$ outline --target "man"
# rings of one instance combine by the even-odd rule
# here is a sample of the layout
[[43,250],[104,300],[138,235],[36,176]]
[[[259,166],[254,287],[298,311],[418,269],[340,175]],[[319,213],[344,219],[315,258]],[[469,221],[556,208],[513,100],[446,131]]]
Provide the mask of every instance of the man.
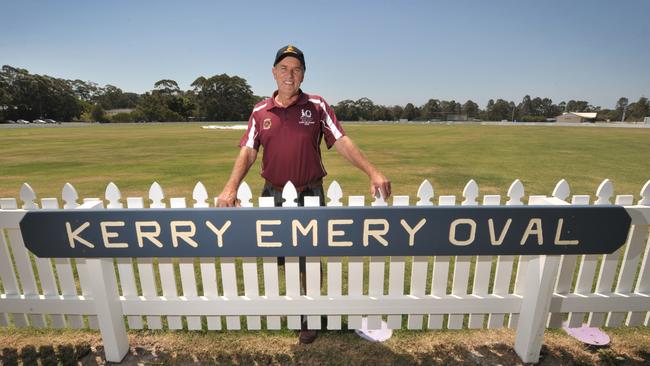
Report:
[[[300,88],[306,69],[304,55],[296,46],[287,45],[276,52],[272,73],[278,87],[271,97],[255,105],[249,120],[248,128],[240,142],[240,151],[229,179],[217,200],[218,207],[230,207],[239,205],[236,196],[238,187],[256,159],[259,147],[263,146],[264,150],[261,175],[266,182],[261,196],[273,196],[276,206],[282,206],[282,191],[288,180],[293,183],[298,193],[298,202],[302,207],[305,196],[320,196],[320,205],[324,205],[323,177],[327,174],[322,163],[320,143],[324,136],[328,150],[332,146],[352,164],[367,174],[370,181],[370,192],[373,197],[379,192],[387,199],[391,194],[391,185],[389,180],[370,163],[350,138],[346,136],[332,109],[320,96],[303,93]],[[299,336],[302,343],[311,343],[316,336],[316,332],[304,329]]]

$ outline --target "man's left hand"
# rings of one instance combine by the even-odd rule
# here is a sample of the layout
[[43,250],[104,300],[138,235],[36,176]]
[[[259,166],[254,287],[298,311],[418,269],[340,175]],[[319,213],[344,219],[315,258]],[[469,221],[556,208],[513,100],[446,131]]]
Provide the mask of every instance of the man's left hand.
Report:
[[372,197],[376,197],[377,191],[378,189],[381,193],[381,195],[385,201],[391,196],[391,183],[389,179],[381,173],[382,172],[377,171],[370,176],[370,190]]

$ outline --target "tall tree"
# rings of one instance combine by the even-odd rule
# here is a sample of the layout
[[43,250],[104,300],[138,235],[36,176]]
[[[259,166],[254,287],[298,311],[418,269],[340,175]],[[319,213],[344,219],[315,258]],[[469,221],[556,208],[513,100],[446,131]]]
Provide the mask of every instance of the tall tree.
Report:
[[643,121],[644,117],[650,116],[650,105],[646,97],[640,97],[638,101],[633,103],[628,107],[629,115],[629,120],[638,121]]
[[237,76],[230,76],[226,74],[221,74],[206,78],[202,76],[196,79],[192,84],[197,105],[200,116],[213,120],[221,120],[236,121],[247,120],[253,106],[260,99],[255,97],[250,87],[247,83],[245,79]]
[[406,119],[410,121],[415,120],[417,116],[417,111],[415,107],[412,103],[408,103],[404,108],[403,112],[402,113],[401,118]]
[[463,104],[462,108],[462,112],[468,116],[468,117],[473,118],[478,116],[480,110],[478,104],[472,101],[473,100],[468,100]]
[[628,108],[629,102],[628,98],[624,97],[622,97],[617,101],[615,109],[618,111],[618,118],[622,121],[624,121],[627,108]]

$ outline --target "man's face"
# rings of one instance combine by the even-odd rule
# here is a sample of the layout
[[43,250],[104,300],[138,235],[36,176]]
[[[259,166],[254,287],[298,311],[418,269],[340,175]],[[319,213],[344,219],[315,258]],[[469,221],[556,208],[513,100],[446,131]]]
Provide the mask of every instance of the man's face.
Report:
[[287,56],[274,66],[272,70],[274,78],[276,81],[279,93],[291,95],[297,94],[304,77],[304,70],[300,61],[296,57]]

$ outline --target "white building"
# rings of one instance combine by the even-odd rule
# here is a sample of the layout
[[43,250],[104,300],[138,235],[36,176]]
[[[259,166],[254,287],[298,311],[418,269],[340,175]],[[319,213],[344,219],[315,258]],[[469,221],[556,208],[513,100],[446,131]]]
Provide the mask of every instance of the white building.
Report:
[[597,112],[566,112],[561,115],[556,117],[556,122],[573,122],[577,123],[584,122],[594,122],[597,116]]

